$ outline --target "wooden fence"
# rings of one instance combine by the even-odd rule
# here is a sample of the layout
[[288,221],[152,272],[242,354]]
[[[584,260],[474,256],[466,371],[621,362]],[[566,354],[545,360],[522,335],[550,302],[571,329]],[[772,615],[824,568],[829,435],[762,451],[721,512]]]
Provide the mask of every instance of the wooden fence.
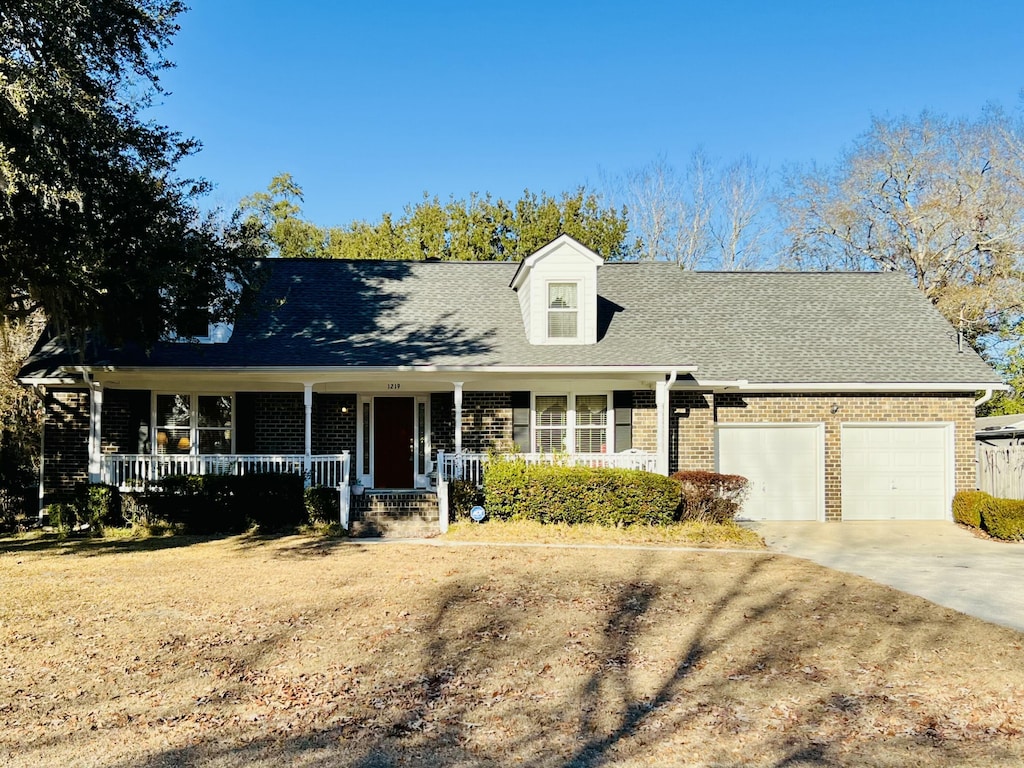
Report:
[[996,445],[981,443],[976,444],[977,468],[977,485],[979,489],[998,497],[1024,500],[1024,442],[1016,441],[1012,444]]

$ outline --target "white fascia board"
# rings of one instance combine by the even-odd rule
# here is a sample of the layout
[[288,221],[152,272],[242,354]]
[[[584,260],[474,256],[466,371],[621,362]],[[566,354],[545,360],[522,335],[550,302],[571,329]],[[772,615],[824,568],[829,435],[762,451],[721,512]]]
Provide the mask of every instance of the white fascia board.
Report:
[[[733,385],[725,384],[723,388],[756,393],[786,392],[801,393],[858,392],[950,392],[954,391],[973,392],[991,389],[1010,390],[1009,386],[1005,384],[970,382],[836,382],[804,383],[760,383],[743,381]],[[698,385],[715,388],[716,384],[699,382]]]
[[323,367],[319,368],[259,366],[210,368],[206,367],[178,367],[174,368],[140,367],[100,367],[88,369],[93,373],[109,374],[132,373],[155,375],[177,375],[181,374],[198,375],[277,374],[318,381],[325,376],[344,376],[356,378],[366,374],[399,373],[417,373],[532,374],[547,374],[563,376],[567,374],[597,374],[632,373],[669,375],[673,370],[688,373],[696,371],[696,366],[691,365],[657,366],[447,366],[409,366],[396,366]]

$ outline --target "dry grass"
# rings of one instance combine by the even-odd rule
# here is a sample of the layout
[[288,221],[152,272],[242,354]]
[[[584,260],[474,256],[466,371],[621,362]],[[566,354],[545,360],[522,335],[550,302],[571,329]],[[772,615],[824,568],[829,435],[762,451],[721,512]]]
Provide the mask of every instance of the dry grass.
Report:
[[552,523],[544,524],[532,521],[506,521],[490,520],[482,524],[466,521],[453,524],[445,536],[446,540],[488,542],[568,543],[627,544],[658,544],[693,547],[765,549],[763,537],[748,529],[734,524],[724,525],[696,522],[685,522],[667,526],[633,526],[626,528],[617,528],[599,525],[575,525]]
[[737,553],[370,544],[296,536],[271,539],[243,536],[212,541],[182,538],[54,543],[31,538],[0,541],[0,764],[15,766],[356,766],[443,765],[635,766],[644,765],[905,766],[1019,765],[1024,759],[1024,636],[807,562],[759,552]]

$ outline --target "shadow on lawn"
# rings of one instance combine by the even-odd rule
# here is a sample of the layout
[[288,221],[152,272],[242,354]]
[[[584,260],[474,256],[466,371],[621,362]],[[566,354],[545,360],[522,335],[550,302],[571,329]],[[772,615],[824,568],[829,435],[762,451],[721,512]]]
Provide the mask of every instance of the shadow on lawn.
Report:
[[[515,762],[558,768],[590,768],[625,760],[656,761],[664,749],[670,760],[718,765],[837,766],[847,761],[821,733],[834,732],[837,716],[858,733],[868,717],[861,692],[815,686],[815,670],[807,664],[823,641],[836,641],[811,629],[826,626],[824,613],[838,601],[852,598],[844,584],[826,591],[805,583],[780,584],[772,556],[752,558],[727,589],[715,595],[700,595],[701,603],[680,596],[678,582],[643,565],[624,583],[608,584],[597,610],[602,620],[591,629],[559,624],[564,634],[539,634],[534,627],[538,595],[510,589],[486,576],[456,576],[436,588],[423,602],[429,613],[418,621],[415,634],[394,634],[363,653],[369,666],[415,653],[415,668],[378,681],[326,720],[240,742],[218,742],[214,732],[201,742],[121,765],[143,766],[289,764],[383,768],[401,765],[504,765]],[[742,679],[771,672],[767,682],[786,690],[812,690],[815,698],[802,704],[781,700],[791,725],[745,723],[734,711],[744,705]],[[930,619],[880,614],[892,636],[885,641],[893,654],[917,653],[907,644],[926,646],[942,633],[956,632],[955,625],[939,624]],[[671,637],[670,667],[644,671],[643,645],[653,637]],[[935,758],[956,759],[960,748],[923,730],[905,737]],[[851,631],[840,639],[852,661],[878,656],[877,636]],[[744,735],[743,757],[710,739],[723,733]],[[582,671],[579,684],[565,689],[547,682]],[[572,601],[572,583],[561,584],[551,601]],[[674,739],[683,734],[695,752],[688,757]],[[808,631],[794,636],[786,621],[806,623]],[[246,664],[257,668],[267,660],[248,658]]]
[[16,554],[21,553],[33,553],[90,556],[109,554],[156,551],[186,547],[206,542],[227,538],[227,535],[200,536],[178,535],[158,535],[135,538],[127,537],[62,537],[55,534],[42,533],[36,536],[0,538],[0,553]]
[[[350,547],[354,552],[362,547],[358,539],[288,531],[269,533],[252,532],[197,535],[179,534],[157,535],[135,537],[129,536],[98,537],[80,536],[60,536],[54,533],[46,533],[17,537],[0,537],[0,553],[29,553],[90,556],[126,553],[151,552],[188,547],[204,543],[235,539],[242,550],[253,550],[270,545],[277,545],[278,554],[297,557],[317,557]],[[295,540],[281,547],[281,541],[291,538]]]

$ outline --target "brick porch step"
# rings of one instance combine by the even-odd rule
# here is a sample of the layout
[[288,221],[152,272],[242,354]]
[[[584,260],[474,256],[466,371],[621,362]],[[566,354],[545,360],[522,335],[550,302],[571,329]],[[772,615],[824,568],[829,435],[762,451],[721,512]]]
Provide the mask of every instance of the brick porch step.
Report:
[[368,490],[361,496],[352,498],[350,534],[354,536],[379,536],[396,538],[421,537],[436,535],[439,531],[439,511],[436,493],[423,491],[376,491]]

